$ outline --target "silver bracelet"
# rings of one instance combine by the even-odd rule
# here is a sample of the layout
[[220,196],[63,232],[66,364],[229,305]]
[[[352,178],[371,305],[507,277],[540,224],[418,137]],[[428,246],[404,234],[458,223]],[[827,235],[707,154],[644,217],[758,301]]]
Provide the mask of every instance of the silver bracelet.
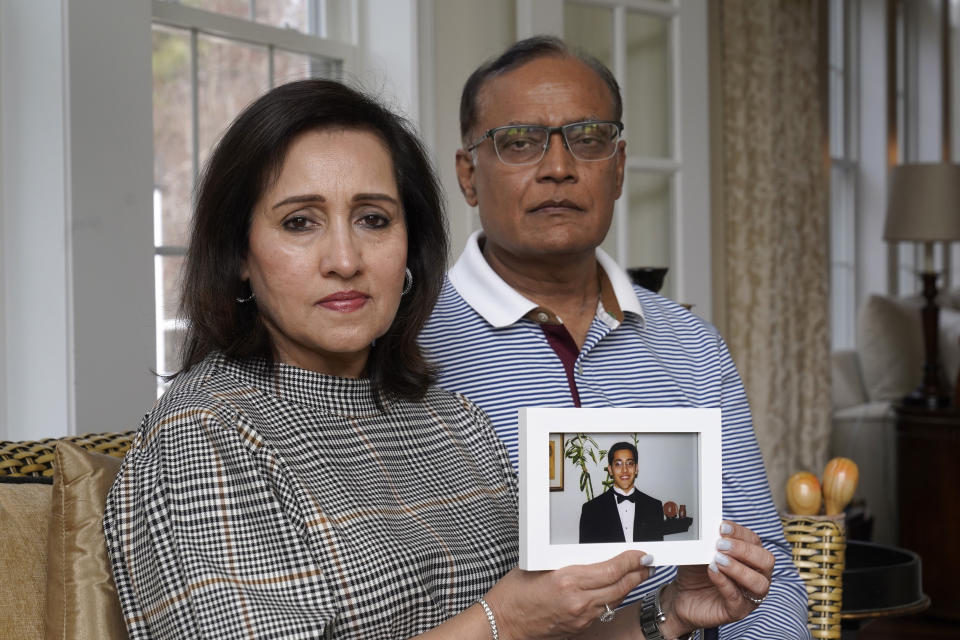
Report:
[[482,596],[478,601],[483,608],[490,626],[492,640],[499,640],[498,630],[494,614],[491,608]]

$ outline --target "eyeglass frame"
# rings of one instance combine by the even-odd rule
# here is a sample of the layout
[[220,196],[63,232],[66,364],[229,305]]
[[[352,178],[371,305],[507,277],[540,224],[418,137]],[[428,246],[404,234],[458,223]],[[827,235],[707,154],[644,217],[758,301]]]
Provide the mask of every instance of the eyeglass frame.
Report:
[[586,162],[596,162],[608,160],[617,154],[618,144],[614,145],[613,150],[609,156],[603,158],[587,159],[578,157],[570,148],[566,135],[566,130],[571,127],[582,125],[611,124],[617,127],[617,143],[619,143],[624,129],[623,121],[607,120],[584,120],[553,127],[544,125],[528,124],[510,124],[492,128],[485,131],[482,136],[468,146],[464,151],[471,152],[478,148],[481,143],[487,139],[493,140],[493,136],[499,131],[519,127],[534,127],[546,130],[547,134],[546,140],[541,149],[541,156],[536,160],[524,163],[511,163],[504,161],[495,145],[494,149],[499,161],[508,166],[527,166],[536,164],[542,161],[550,147],[552,137],[554,133],[560,133],[563,145],[576,160]]

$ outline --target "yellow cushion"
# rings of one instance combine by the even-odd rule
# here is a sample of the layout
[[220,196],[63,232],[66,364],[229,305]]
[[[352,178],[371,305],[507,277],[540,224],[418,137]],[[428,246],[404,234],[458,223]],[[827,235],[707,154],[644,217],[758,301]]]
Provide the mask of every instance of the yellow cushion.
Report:
[[108,639],[127,637],[102,530],[102,520],[106,496],[122,461],[107,455],[87,451],[70,442],[62,441],[57,446],[54,463],[54,481],[49,523],[46,604],[46,638],[59,640]]
[[0,488],[0,631],[0,635],[10,632],[21,638],[41,638],[44,630],[44,598],[46,581],[47,523],[51,498],[51,487],[46,484],[13,484],[1,483]]

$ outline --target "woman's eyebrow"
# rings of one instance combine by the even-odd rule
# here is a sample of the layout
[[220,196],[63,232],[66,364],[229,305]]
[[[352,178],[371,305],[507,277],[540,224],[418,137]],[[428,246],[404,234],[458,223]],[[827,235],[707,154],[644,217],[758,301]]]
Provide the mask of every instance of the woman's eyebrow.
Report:
[[325,198],[318,194],[305,194],[301,195],[297,195],[286,198],[273,205],[273,210],[284,205],[291,204],[311,202],[325,202]]
[[378,201],[386,201],[396,205],[399,204],[397,200],[391,196],[384,193],[358,193],[353,196],[353,201],[373,200]]

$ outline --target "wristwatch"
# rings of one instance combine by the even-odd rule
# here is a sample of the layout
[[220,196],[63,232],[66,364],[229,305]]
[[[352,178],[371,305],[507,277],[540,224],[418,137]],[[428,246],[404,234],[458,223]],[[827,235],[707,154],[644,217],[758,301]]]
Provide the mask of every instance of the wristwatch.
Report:
[[644,595],[641,602],[640,621],[642,631],[646,640],[666,640],[660,629],[660,624],[666,621],[666,617],[661,608],[660,597],[661,591],[668,585],[664,584],[659,587],[654,591]]
[[[663,611],[661,606],[660,599],[661,592],[666,588],[667,584],[663,584],[654,591],[646,594],[641,601],[640,622],[642,632],[647,640],[667,640],[660,629],[660,625],[666,621],[666,616]],[[690,640],[695,632],[691,632],[676,640]]]

